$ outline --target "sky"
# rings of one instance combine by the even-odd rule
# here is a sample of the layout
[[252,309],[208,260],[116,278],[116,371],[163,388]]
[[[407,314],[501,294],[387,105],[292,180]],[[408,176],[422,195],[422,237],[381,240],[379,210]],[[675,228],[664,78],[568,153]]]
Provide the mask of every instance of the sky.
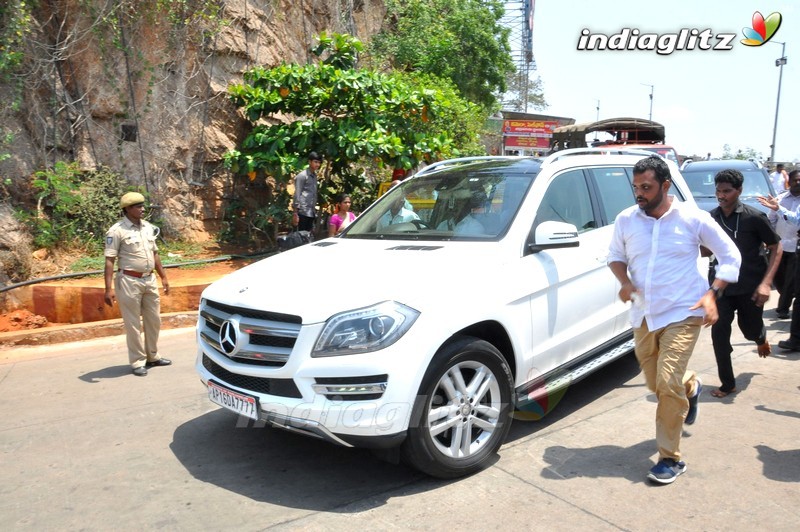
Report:
[[[600,119],[627,116],[649,119],[651,84],[653,94],[651,119],[665,125],[666,141],[682,155],[707,155],[721,158],[725,143],[734,151],[753,149],[766,159],[770,157],[778,94],[780,68],[775,66],[783,47],[775,41],[785,42],[787,62],[783,68],[775,148],[775,161],[800,161],[800,36],[800,6],[797,0],[766,1],[720,0],[662,0],[657,2],[637,0],[535,0],[533,48],[537,71],[548,107],[545,111],[528,111],[573,118],[579,123],[596,121],[598,113]],[[730,50],[678,50],[661,56],[654,50],[577,50],[583,29],[611,37],[626,28],[639,31],[640,35],[678,33],[683,29],[711,30],[711,35],[735,33]],[[772,13],[779,12],[783,21],[771,40],[758,47],[741,45],[743,27],[752,27],[753,15],[757,10],[766,18]],[[717,38],[710,38],[710,44],[718,44]]]

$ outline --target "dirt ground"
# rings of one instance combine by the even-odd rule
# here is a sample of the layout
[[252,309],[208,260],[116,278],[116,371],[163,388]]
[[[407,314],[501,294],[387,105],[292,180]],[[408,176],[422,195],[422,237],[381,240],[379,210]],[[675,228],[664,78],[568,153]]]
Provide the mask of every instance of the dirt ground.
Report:
[[[200,283],[215,280],[227,274],[237,270],[254,261],[256,259],[237,259],[237,260],[214,262],[205,264],[180,267],[167,267],[166,272],[171,285],[179,285]],[[61,325],[57,323],[50,323],[45,317],[37,315],[25,309],[21,309],[0,314],[0,332],[6,332]],[[73,278],[47,282],[50,284],[74,285],[78,284],[102,287],[104,282],[101,274],[89,277]],[[205,258],[213,258],[210,254]]]
[[0,315],[0,332],[6,332],[27,329],[32,329],[44,327],[48,325],[48,321],[45,317],[34,314],[26,310],[17,310]]

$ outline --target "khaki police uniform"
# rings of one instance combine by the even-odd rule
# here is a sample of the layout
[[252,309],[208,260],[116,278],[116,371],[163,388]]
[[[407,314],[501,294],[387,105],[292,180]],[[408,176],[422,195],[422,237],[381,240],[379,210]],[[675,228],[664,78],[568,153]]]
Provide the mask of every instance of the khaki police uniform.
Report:
[[[160,299],[155,272],[155,255],[158,249],[156,244],[157,228],[143,219],[139,227],[124,217],[110,228],[106,235],[104,256],[117,258],[118,270],[114,284],[116,297],[125,326],[130,365],[135,369],[160,359],[157,349],[157,344],[160,331]],[[142,340],[142,328],[144,332],[144,344]]]

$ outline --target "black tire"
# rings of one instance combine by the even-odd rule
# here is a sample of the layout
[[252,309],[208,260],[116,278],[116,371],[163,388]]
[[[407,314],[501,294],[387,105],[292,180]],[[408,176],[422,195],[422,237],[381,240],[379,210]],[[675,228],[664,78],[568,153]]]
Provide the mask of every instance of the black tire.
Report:
[[413,467],[434,477],[449,479],[472,474],[488,466],[506,437],[511,425],[513,382],[509,366],[499,351],[491,344],[473,337],[464,337],[443,347],[433,360],[423,379],[413,408],[407,437],[403,444],[402,455],[405,461]]

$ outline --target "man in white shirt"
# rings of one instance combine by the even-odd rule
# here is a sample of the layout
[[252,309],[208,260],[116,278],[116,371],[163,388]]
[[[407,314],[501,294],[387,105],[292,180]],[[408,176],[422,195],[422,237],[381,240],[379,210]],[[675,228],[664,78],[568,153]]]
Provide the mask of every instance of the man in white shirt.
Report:
[[[728,283],[737,282],[741,256],[734,243],[708,213],[693,206],[682,203],[668,194],[671,183],[670,171],[664,160],[656,155],[638,161],[633,170],[633,187],[637,204],[621,212],[617,217],[608,257],[608,265],[621,285],[619,296],[621,300],[634,302],[630,315],[634,330],[635,352],[649,389],[655,393],[658,401],[656,416],[656,438],[660,460],[648,473],[647,478],[661,484],[671,483],[686,470],[686,464],[681,460],[680,441],[683,423],[691,424],[695,421],[702,384],[693,371],[687,371],[688,363],[703,324],[710,327],[718,318],[715,298]],[[697,266],[700,245],[712,250],[719,263],[713,285],[709,288],[706,279]]]
[[778,195],[787,190],[789,186],[788,180],[789,180],[788,174],[786,173],[784,165],[779,163],[776,167],[776,171],[771,174],[770,176],[776,195]]
[[774,283],[780,295],[776,309],[778,317],[784,319],[788,318],[794,297],[795,283],[796,252],[798,237],[798,226],[790,221],[787,217],[779,214],[777,207],[782,207],[788,211],[795,212],[800,208],[800,172],[796,170],[789,173],[789,190],[777,197],[778,204],[774,210],[770,209],[767,214],[770,222],[781,238],[783,253],[780,264],[774,278]]
[[404,196],[400,195],[391,205],[389,210],[377,221],[377,230],[381,231],[393,225],[410,222],[414,220],[419,220],[419,216],[414,212],[406,208],[404,204],[406,200]]
[[477,190],[470,193],[469,198],[463,202],[462,209],[460,215],[455,217],[444,220],[438,225],[436,229],[442,231],[451,231],[458,235],[485,235],[485,229],[483,224],[473,215],[483,213],[487,199],[485,192]]

